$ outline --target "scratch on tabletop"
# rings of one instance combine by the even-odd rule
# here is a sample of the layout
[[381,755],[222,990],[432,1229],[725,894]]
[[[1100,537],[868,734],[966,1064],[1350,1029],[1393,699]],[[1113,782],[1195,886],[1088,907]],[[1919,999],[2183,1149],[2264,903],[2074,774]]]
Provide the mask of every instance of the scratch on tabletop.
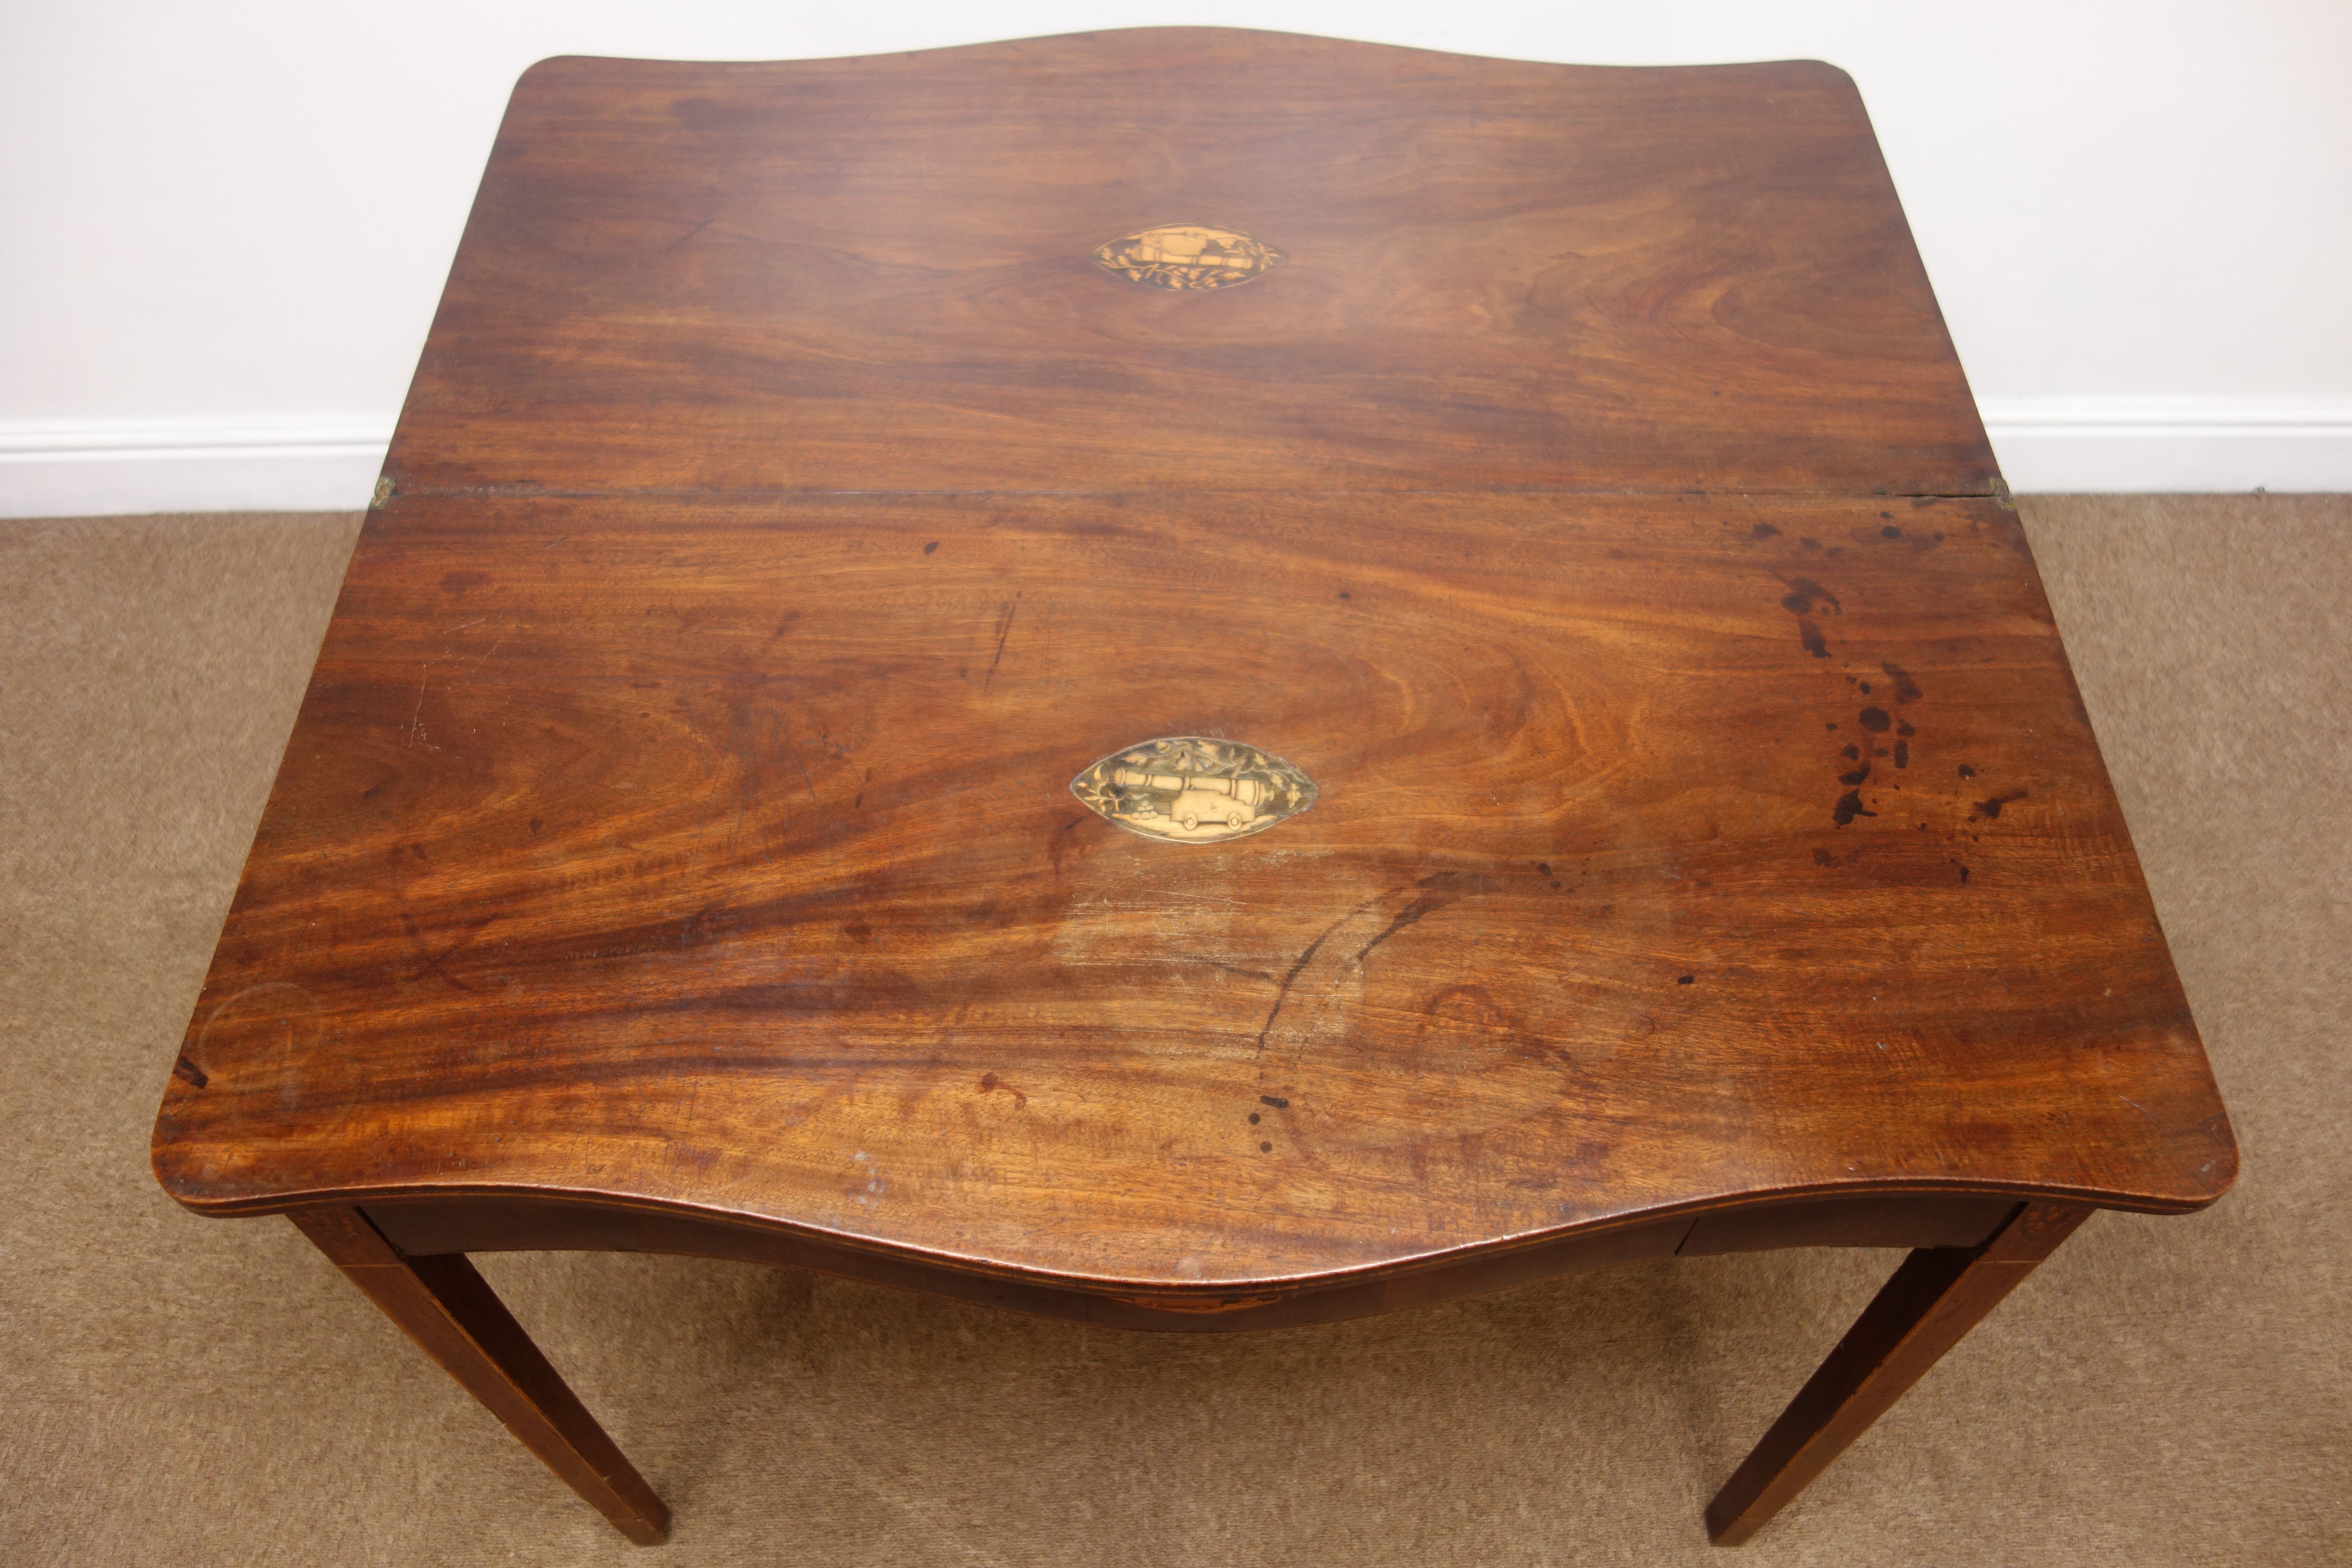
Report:
[[1285,1005],[1291,987],[1326,942],[1340,929],[1366,910],[1403,889],[1400,888],[1386,890],[1365,900],[1331,922],[1299,955],[1282,980],[1276,997],[1256,1041],[1255,1051],[1262,1053],[1272,1026]]
[[992,680],[993,675],[1003,657],[1007,639],[1017,614],[1020,594],[1016,592],[1016,600],[1004,603],[1001,611],[998,624],[995,651],[983,683],[984,691]]
[[421,749],[438,750],[442,748],[432,745],[426,738],[426,731],[422,721],[422,710],[433,661],[428,661],[420,671],[419,692],[407,731],[407,736],[412,743]]

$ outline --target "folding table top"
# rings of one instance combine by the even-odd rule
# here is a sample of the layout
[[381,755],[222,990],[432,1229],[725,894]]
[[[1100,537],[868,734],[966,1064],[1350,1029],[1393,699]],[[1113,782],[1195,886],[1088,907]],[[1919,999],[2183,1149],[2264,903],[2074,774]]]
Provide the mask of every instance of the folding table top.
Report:
[[2036,575],[1852,83],[1821,64],[1622,70],[1520,64],[1231,30],[1153,29],[866,59],[747,66],[557,59],[519,87],[156,1131],[157,1172],[184,1203],[216,1215],[441,1194],[572,1196],[803,1233],[948,1265],[1154,1287],[1310,1279],[1790,1194],[2035,1194],[2162,1212],[2210,1203],[2235,1171],[2231,1137]]

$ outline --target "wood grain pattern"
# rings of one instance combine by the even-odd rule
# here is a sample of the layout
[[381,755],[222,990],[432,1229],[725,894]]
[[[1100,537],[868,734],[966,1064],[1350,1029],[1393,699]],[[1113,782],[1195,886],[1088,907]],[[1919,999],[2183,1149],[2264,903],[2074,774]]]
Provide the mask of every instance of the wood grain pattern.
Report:
[[[1843,73],[1815,62],[1657,69],[1560,67],[1223,29],[1162,28],[855,59],[728,65],[567,58],[535,66],[516,89],[385,469],[399,489],[982,489],[1514,487],[1986,494],[1997,477],[1988,446],[1858,95]],[[1092,253],[1113,237],[1178,223],[1235,228],[1277,247],[1288,260],[1244,288],[1164,292],[1108,275]]]
[[[184,1050],[205,1083],[174,1082],[159,1124],[158,1169],[182,1200],[218,1214],[436,1191],[601,1194],[838,1234],[918,1258],[1172,1290],[1295,1280],[1764,1194],[1945,1189],[2186,1210],[2220,1194],[2234,1165],[2222,1114],[2014,518],[1990,504],[1363,497],[695,501],[399,499],[370,521]],[[1065,781],[1127,738],[1158,732],[1244,736],[1305,767],[1324,794],[1277,831],[1209,847],[1146,842],[1072,801]]]

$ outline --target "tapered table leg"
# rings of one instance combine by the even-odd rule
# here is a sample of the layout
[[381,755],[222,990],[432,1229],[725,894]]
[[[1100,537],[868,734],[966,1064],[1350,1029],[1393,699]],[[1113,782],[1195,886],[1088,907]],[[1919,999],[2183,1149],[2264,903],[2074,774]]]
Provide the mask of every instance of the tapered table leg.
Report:
[[291,1214],[294,1224],[417,1343],[499,1417],[517,1438],[635,1543],[651,1546],[666,1540],[670,1511],[593,1417],[462,1254],[409,1257],[400,1252],[354,1208]]
[[1815,1479],[2094,1211],[2086,1206],[2045,1203],[2023,1204],[2000,1230],[1975,1248],[1922,1248],[1911,1254],[1709,1505],[1706,1517],[1711,1537],[1719,1546],[1741,1544]]

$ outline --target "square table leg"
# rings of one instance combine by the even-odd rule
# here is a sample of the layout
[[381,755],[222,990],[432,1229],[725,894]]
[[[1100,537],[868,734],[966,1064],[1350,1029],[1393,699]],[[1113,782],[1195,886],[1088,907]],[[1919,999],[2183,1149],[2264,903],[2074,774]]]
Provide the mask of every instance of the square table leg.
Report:
[[1717,1545],[1740,1545],[1794,1498],[1982,1319],[2094,1211],[2088,1206],[2051,1203],[2025,1203],[1989,1239],[1974,1247],[1923,1248],[1913,1251],[1709,1505],[1705,1519]]
[[421,1347],[495,1414],[516,1437],[636,1544],[657,1545],[667,1538],[670,1511],[565,1384],[462,1253],[412,1258],[399,1251],[355,1208],[292,1213],[293,1223]]

